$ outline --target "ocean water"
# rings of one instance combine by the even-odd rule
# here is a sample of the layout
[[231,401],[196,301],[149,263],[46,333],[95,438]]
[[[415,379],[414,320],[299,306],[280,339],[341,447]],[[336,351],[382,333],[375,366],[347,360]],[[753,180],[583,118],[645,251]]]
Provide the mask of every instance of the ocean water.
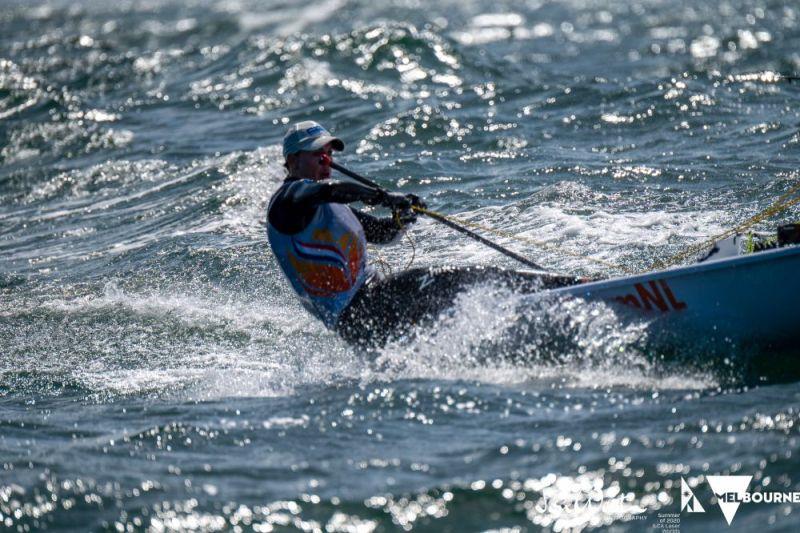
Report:
[[[348,144],[337,160],[390,188],[424,196],[432,209],[504,233],[494,239],[555,271],[602,277],[642,270],[763,210],[798,183],[800,83],[779,77],[800,72],[800,8],[793,3],[768,0],[502,1],[205,1],[3,1],[0,7],[0,529],[11,531],[575,531],[797,531],[798,503],[742,503],[729,526],[708,484],[708,475],[747,475],[751,491],[800,491],[800,377],[790,353],[778,359],[767,348],[709,363],[713,349],[702,340],[669,353],[649,345],[647,324],[621,324],[611,308],[568,301],[539,306],[490,283],[466,290],[447,314],[380,350],[362,352],[343,343],[301,308],[269,252],[264,222],[266,202],[284,177],[279,143],[289,122],[318,119]],[[371,250],[378,268],[397,272],[411,265],[476,264],[515,267],[514,262],[429,220],[420,220],[401,243]],[[770,376],[741,371],[743,358],[773,360]],[[682,512],[682,478],[706,512]],[[754,227],[765,232],[800,215],[795,207]]]

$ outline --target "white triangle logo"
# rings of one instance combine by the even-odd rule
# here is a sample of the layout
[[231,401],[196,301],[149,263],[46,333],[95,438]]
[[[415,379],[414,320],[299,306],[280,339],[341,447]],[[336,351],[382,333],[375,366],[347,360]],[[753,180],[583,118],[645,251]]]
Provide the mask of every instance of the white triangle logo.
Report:
[[686,511],[690,513],[705,513],[704,509],[682,476],[681,478],[681,511]]
[[[738,509],[740,502],[750,483],[752,476],[738,475],[740,476],[705,476],[711,488],[718,500],[718,504],[729,525],[730,525]],[[727,499],[726,495],[736,495],[735,499],[740,501],[724,501]]]

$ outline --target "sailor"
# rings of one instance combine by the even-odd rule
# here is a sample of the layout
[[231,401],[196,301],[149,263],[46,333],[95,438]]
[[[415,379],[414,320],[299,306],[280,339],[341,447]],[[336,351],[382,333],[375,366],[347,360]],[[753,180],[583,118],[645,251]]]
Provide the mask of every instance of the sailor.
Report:
[[[380,346],[390,339],[404,335],[417,325],[434,318],[453,305],[458,295],[468,286],[489,281],[499,283],[515,291],[530,292],[577,283],[577,278],[530,272],[520,272],[489,266],[443,267],[420,267],[406,270],[386,278],[379,277],[369,265],[366,243],[385,244],[395,239],[404,228],[417,220],[413,208],[425,210],[426,204],[416,195],[394,193],[353,183],[329,181],[334,151],[343,151],[344,143],[316,122],[306,121],[292,125],[283,139],[283,153],[288,176],[271,198],[268,209],[268,238],[276,259],[305,308],[348,342],[365,346]],[[392,218],[377,218],[350,206],[357,202],[388,207],[394,212]]]
[[[283,140],[283,154],[288,176],[271,198],[268,210],[268,236],[272,250],[281,268],[306,309],[321,320],[328,328],[336,329],[340,316],[361,289],[376,275],[368,260],[367,243],[383,244],[394,240],[405,227],[417,220],[411,206],[425,206],[416,195],[391,193],[354,183],[329,181],[334,151],[342,151],[345,143],[314,121],[305,121],[291,125]],[[377,218],[350,206],[354,202],[391,208],[394,216],[390,218]]]

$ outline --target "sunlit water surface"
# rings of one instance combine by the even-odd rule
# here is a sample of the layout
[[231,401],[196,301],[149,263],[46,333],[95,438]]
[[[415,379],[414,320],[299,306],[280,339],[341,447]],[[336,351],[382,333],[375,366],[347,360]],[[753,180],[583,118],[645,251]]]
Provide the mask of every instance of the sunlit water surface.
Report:
[[[5,2],[0,12],[0,525],[10,531],[49,530],[425,531],[641,529],[679,522],[681,531],[721,530],[728,527],[705,479],[710,474],[753,475],[750,490],[800,490],[800,463],[796,460],[800,389],[786,357],[697,343],[670,352],[651,347],[647,323],[621,323],[607,305],[529,300],[487,283],[464,292],[448,314],[379,351],[365,352],[348,347],[302,311],[269,252],[264,224],[265,203],[283,178],[280,142],[287,123],[319,119],[349,145],[339,160],[391,188],[424,196],[432,208],[519,238],[494,238],[553,270],[600,277],[644,269],[761,211],[798,183],[798,86],[776,75],[800,71],[800,10],[790,2],[755,0],[710,1],[390,2],[331,0],[317,3],[121,1],[115,2]],[[513,262],[428,220],[421,220],[400,244],[372,251],[381,268],[451,264],[515,266]],[[742,504],[731,529],[793,531],[798,510],[794,504]],[[679,514],[683,476],[707,512]],[[745,370],[745,360],[769,360],[773,378]],[[796,208],[755,228],[765,231],[800,214]]]

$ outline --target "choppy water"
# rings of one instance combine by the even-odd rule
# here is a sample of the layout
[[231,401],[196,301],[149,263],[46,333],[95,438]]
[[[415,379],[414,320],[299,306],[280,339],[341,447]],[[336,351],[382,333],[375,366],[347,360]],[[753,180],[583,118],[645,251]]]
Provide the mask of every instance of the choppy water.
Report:
[[[800,71],[800,9],[789,2],[762,0],[703,1],[415,2],[179,2],[7,2],[0,8],[0,527],[10,530],[163,530],[454,531],[606,528],[622,531],[664,527],[680,509],[680,477],[690,482],[707,513],[678,515],[682,531],[728,528],[704,477],[711,474],[752,474],[751,490],[800,490],[800,464],[797,459],[800,387],[791,373],[776,382],[705,364],[703,340],[677,355],[697,366],[669,365],[648,347],[646,324],[621,327],[610,309],[572,304],[532,307],[496,287],[482,285],[462,295],[451,315],[378,353],[355,352],[305,314],[283,279],[266,245],[263,208],[283,176],[279,145],[287,122],[312,118],[321,121],[349,144],[340,161],[392,188],[423,195],[435,210],[551,245],[548,250],[500,239],[551,269],[595,276],[616,273],[584,255],[636,271],[756,214],[797,183],[800,86],[774,76]],[[376,251],[391,268],[449,263],[515,266],[506,259],[423,219],[403,243]],[[796,531],[796,504],[742,504],[730,529]],[[797,209],[775,220],[796,220]]]

